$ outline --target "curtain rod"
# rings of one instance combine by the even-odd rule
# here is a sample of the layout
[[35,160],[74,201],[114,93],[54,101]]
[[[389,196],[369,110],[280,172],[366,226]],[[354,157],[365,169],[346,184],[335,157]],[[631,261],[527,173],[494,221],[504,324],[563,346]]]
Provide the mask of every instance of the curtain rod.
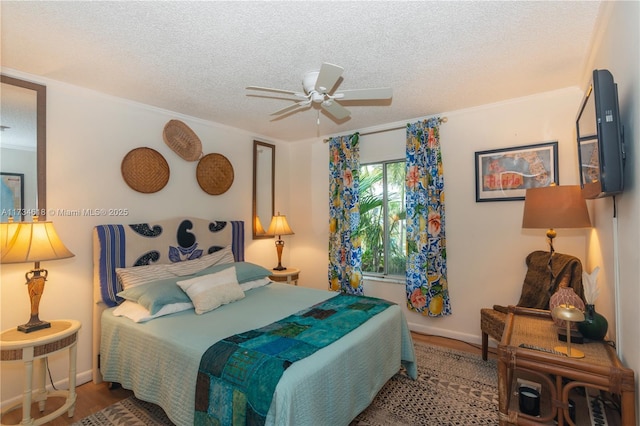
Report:
[[[369,135],[386,132],[391,131],[398,130],[406,128],[406,125],[402,126],[378,130],[362,133],[360,133],[360,136],[364,136]],[[445,123],[448,121],[448,117],[443,117],[438,119],[439,124],[440,123]],[[324,139],[323,142],[326,143],[331,139]]]

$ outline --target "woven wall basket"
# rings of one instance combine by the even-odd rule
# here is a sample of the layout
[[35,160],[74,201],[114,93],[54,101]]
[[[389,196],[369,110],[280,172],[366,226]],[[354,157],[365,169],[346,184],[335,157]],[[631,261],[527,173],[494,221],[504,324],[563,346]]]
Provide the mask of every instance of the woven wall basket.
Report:
[[127,184],[133,189],[142,193],[153,193],[162,189],[168,183],[170,172],[169,165],[163,156],[158,152],[150,148],[144,147],[134,149],[127,153],[122,162],[121,167],[122,176]]
[[234,179],[234,171],[232,165],[226,157],[220,154],[215,153],[205,155],[199,162],[197,166],[196,173],[197,180],[201,188],[207,193],[211,195],[219,195],[225,193],[231,186]]
[[185,160],[190,161],[196,161],[202,157],[202,145],[200,140],[193,130],[189,128],[186,124],[178,120],[170,120],[165,126],[163,132],[163,138],[166,144],[177,154]]

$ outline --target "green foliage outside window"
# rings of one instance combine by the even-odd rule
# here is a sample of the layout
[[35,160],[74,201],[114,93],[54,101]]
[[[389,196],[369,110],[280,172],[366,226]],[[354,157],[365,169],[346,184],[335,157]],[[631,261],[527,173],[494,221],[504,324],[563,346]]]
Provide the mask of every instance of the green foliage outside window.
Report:
[[362,269],[363,273],[382,275],[404,276],[406,268],[406,222],[405,199],[405,161],[395,161],[364,165],[360,166],[360,181],[359,185],[360,217],[359,234],[361,239],[362,255]]

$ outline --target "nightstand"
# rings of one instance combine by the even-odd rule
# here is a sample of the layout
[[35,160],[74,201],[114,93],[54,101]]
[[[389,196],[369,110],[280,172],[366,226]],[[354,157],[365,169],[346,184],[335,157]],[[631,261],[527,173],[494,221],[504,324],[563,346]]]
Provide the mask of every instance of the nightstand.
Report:
[[300,270],[296,268],[288,268],[282,271],[273,270],[273,274],[269,278],[274,281],[279,282],[285,282],[289,284],[293,284],[297,286],[299,277]]
[[[77,333],[81,326],[80,322],[75,320],[58,320],[50,322],[52,327],[28,333],[23,333],[14,328],[0,333],[0,362],[23,362],[25,369],[23,400],[11,405],[2,410],[2,415],[22,405],[22,420],[20,424],[29,425],[41,425],[46,423],[68,411],[69,418],[73,416],[76,398],[76,369],[77,347]],[[65,349],[69,349],[69,390],[63,390],[47,391],[45,387],[46,366],[45,361],[49,355]],[[65,403],[52,413],[37,419],[31,418],[31,408],[32,400],[38,402],[40,411],[44,411],[47,397],[66,397]],[[34,394],[32,389],[33,367],[34,360],[40,363],[40,374],[37,380],[37,388]]]
[[[562,344],[558,339],[557,331],[549,311],[544,311],[510,306],[501,342],[498,347],[498,367],[499,417],[500,425],[525,424],[554,424],[554,417],[558,424],[566,424],[569,414],[569,398],[574,398],[576,417],[575,425],[596,424],[590,417],[590,408],[591,400],[583,396],[588,392],[590,398],[604,391],[619,395],[621,418],[615,418],[617,413],[603,413],[608,419],[608,424],[636,425],[634,371],[623,366],[612,346],[604,342],[593,342],[577,345],[586,355],[582,359],[569,358],[559,353],[553,353],[552,348]],[[541,384],[539,417],[520,412],[518,400],[517,378],[525,375],[527,380]]]

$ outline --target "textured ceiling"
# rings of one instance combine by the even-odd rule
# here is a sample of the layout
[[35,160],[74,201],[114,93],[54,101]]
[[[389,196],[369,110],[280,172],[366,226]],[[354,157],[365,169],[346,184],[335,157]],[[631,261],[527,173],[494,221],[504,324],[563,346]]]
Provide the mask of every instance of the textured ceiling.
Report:
[[[295,141],[422,117],[580,84],[600,7],[599,1],[417,2],[190,2],[26,2],[1,1],[2,67],[50,78],[241,129],[278,140]],[[338,123],[322,112],[317,126],[318,110],[313,108],[273,121],[269,114],[290,104],[291,100],[247,96],[246,86],[253,85],[300,91],[302,74],[318,69],[324,61],[345,67],[340,90],[388,86],[394,88],[391,102],[345,103],[352,113],[350,118]]]

